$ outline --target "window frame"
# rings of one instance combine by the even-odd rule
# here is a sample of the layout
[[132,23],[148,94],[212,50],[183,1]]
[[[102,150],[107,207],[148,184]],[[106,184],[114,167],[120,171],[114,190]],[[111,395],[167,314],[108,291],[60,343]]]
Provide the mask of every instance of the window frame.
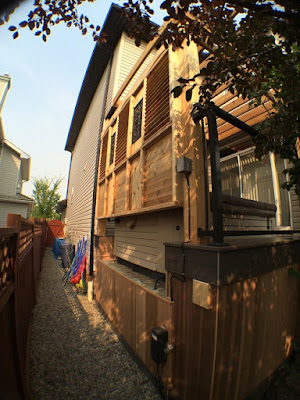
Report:
[[[277,208],[277,210],[281,209],[280,187],[278,187],[278,183],[276,183],[278,171],[275,160],[275,153],[270,152],[266,155],[268,158],[271,171],[272,186],[274,198],[274,203]],[[235,158],[237,159],[238,168],[239,174],[239,184],[240,198],[245,198],[242,197],[243,191],[243,179],[242,174],[243,174],[241,166],[241,156],[245,156],[255,151],[255,147],[252,147],[238,151],[227,156],[220,158],[220,166],[224,160],[225,161]],[[291,199],[290,192],[288,192],[289,218],[289,225],[279,225],[280,218],[279,218],[276,210],[276,228],[284,230],[288,228],[292,228],[292,218]],[[285,168],[287,168],[287,160],[283,160]]]
[[[129,157],[135,153],[141,148],[143,141],[144,136],[145,114],[145,104],[146,100],[145,91],[145,86],[143,81],[142,83],[135,93],[132,96],[130,100],[130,106],[128,124],[127,157]],[[141,134],[141,136],[132,144],[133,134],[134,110],[141,100],[143,101],[142,106]]]
[[[115,164],[116,145],[117,139],[117,125],[115,120],[114,122],[108,129],[108,142],[107,146],[106,163],[106,176],[110,174],[113,171]],[[113,158],[112,163],[111,161],[110,163],[111,159],[112,149],[113,151]],[[112,147],[112,139],[114,136],[114,141],[113,150]]]

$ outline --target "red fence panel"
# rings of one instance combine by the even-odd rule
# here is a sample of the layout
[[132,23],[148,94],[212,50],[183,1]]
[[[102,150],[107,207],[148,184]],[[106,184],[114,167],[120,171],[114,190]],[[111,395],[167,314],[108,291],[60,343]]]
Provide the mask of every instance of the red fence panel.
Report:
[[35,301],[37,286],[41,268],[41,264],[46,235],[46,224],[39,221],[30,222],[17,215],[9,214],[7,220],[8,228],[0,229],[0,344],[0,398],[15,399],[20,398],[24,399],[28,398],[28,390],[27,373],[28,369],[27,350],[29,323],[31,312]]
[[0,273],[0,352],[0,377],[1,381],[0,392],[0,398],[8,399],[11,398],[24,398],[24,393],[20,371],[20,367],[18,355],[15,314],[15,272],[18,247],[18,229],[14,229],[0,228],[0,264],[1,268]]
[[52,220],[47,222],[48,227],[47,232],[47,244],[45,244],[49,247],[52,247],[54,242],[54,239],[58,237],[63,237],[64,235],[64,225],[62,221],[56,220]]

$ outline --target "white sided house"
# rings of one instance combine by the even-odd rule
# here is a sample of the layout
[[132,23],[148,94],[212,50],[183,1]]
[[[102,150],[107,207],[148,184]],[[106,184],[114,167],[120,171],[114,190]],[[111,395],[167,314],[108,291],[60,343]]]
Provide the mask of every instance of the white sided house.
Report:
[[[256,125],[268,117],[273,104],[265,97],[257,108],[250,107],[251,101],[230,93],[224,85],[216,91],[210,105],[191,114],[197,98],[187,103],[185,95],[174,98],[171,92],[180,77],[187,79],[196,74],[205,63],[202,47],[184,45],[175,51],[160,45],[159,36],[144,48],[136,48],[116,22],[122,20],[119,8],[113,6],[103,27],[109,33],[107,43],[96,46],[83,83],[65,149],[73,152],[69,181],[66,231],[75,241],[85,234],[92,238],[94,262],[89,266],[96,300],[118,332],[162,386],[166,397],[187,400],[243,400],[254,393],[287,357],[292,338],[299,334],[299,280],[291,276],[290,271],[300,270],[300,218],[299,198],[281,188],[286,161],[271,153],[259,160],[255,156],[249,132],[254,133]],[[114,236],[111,235],[111,220],[115,223]],[[138,60],[129,59],[129,54],[137,56]],[[120,81],[124,65],[128,66]]]
[[[113,99],[136,62],[146,47],[146,42],[142,42],[138,48],[126,32],[126,20],[119,6],[112,4],[100,34],[106,37],[106,42],[96,44],[88,66],[77,102],[67,139],[65,150],[72,152],[69,175],[65,234],[70,237],[74,246],[84,236],[88,237],[87,256],[87,261],[89,264],[91,239],[94,229],[94,213],[95,195],[99,157],[100,135],[105,118],[112,113]],[[155,48],[147,57],[134,80],[136,81],[153,57],[156,52]],[[114,224],[112,222],[108,227],[108,233],[113,231]]]
[[7,214],[18,214],[27,219],[33,207],[34,200],[22,194],[22,184],[30,179],[30,167],[31,159],[29,155],[24,152],[8,140],[5,137],[1,112],[5,99],[9,89],[11,80],[8,75],[0,76],[0,226],[6,226]]

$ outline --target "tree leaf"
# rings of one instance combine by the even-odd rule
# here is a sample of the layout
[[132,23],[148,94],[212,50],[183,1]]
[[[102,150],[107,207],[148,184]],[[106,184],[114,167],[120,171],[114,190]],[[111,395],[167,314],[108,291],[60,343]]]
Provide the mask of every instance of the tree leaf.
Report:
[[186,100],[189,102],[191,100],[192,96],[193,88],[191,88],[187,90],[186,93]]
[[19,36],[18,32],[15,32],[13,35],[13,39],[15,39]]
[[173,88],[171,92],[172,94],[173,92],[174,98],[180,97],[179,96],[181,95],[183,88],[182,86],[177,86]]
[[10,26],[8,29],[11,31],[15,31],[18,29],[14,26]]

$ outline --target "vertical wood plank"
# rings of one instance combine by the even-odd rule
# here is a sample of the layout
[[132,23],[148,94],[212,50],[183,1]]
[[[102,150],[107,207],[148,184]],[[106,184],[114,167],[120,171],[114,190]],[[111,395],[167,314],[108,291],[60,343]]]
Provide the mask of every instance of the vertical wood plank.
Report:
[[[205,199],[203,152],[203,139],[199,123],[195,125],[191,117],[192,106],[192,102],[187,102],[184,95],[175,99],[171,98],[171,115],[173,138],[173,146],[175,157],[173,154],[173,164],[177,162],[177,159],[183,156],[190,158],[193,162],[193,170],[189,177],[190,183],[190,201],[189,203],[187,184],[184,177],[174,176],[173,181],[173,196],[179,196],[179,190],[183,191],[185,241],[190,241],[193,243],[199,243],[208,240],[198,238],[198,227],[205,229],[206,214]],[[170,88],[172,89],[178,85],[178,80],[180,77],[189,78],[194,76],[199,70],[199,62],[197,45],[190,45],[176,51],[169,50],[170,67]],[[190,219],[189,216],[189,208],[190,210]]]

